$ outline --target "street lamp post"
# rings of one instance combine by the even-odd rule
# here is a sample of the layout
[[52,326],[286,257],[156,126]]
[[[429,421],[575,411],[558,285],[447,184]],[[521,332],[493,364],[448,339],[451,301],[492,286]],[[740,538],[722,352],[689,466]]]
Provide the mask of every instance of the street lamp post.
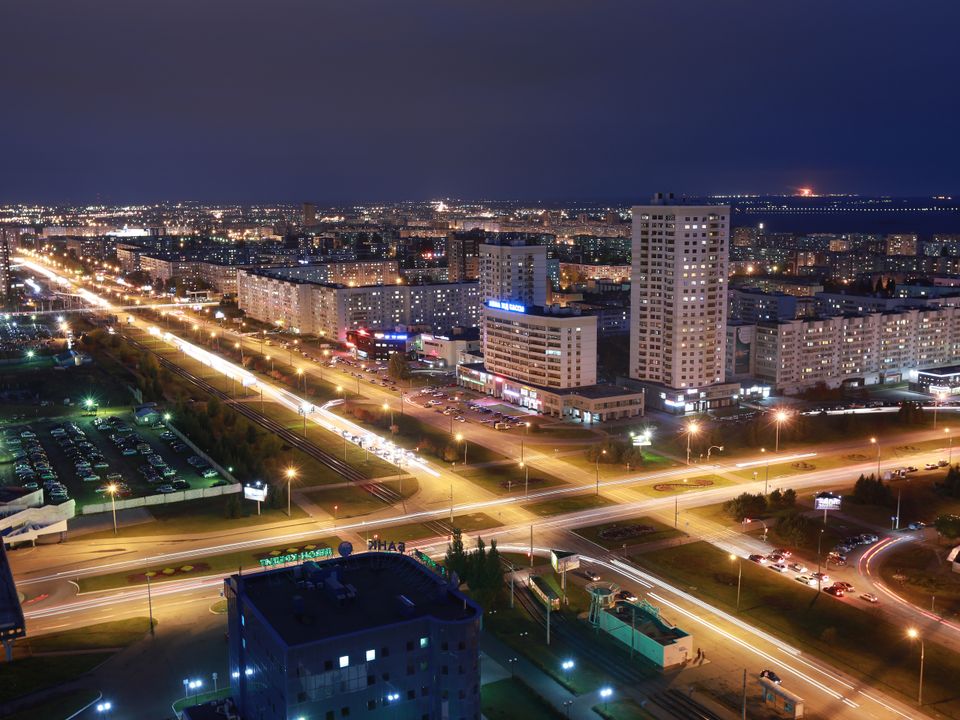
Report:
[[923,675],[924,673],[925,647],[924,640],[916,628],[911,628],[907,630],[907,635],[910,639],[919,640],[921,652],[920,656],[919,683],[918,694],[918,705],[922,706]]
[[737,586],[736,609],[739,613],[740,607],[742,572],[742,558],[738,558],[738,556],[730,553],[730,560],[735,561],[739,560],[738,567],[738,581]]
[[782,423],[788,419],[789,415],[785,410],[777,410],[774,416],[776,427],[775,453],[779,453],[779,446],[780,430]]
[[113,521],[113,526],[115,537],[118,532],[117,527],[116,510],[115,499],[118,488],[116,484],[111,483],[107,489],[111,496],[112,511]]
[[285,471],[285,475],[287,479],[287,494],[288,506],[287,511],[288,517],[291,517],[291,486],[292,480],[296,477],[297,473],[295,468],[289,467]]
[[765,478],[764,495],[768,495],[769,471],[769,455],[766,454],[765,448],[761,448],[760,452],[763,454],[766,460],[765,465]]
[[609,699],[612,695],[613,690],[609,687],[605,687],[600,690],[600,696],[604,703],[604,710],[608,709],[607,708]]
[[708,448],[707,455],[707,461],[709,462],[710,461],[711,453],[713,449],[717,449],[720,453],[724,451],[724,446],[719,446],[713,445]]
[[390,413],[390,427],[392,427],[394,423],[394,419],[393,412],[388,403],[385,401],[382,407],[385,413],[389,411]]
[[945,428],[944,432],[948,437],[949,446],[948,457],[948,465],[952,465],[952,435],[950,432],[950,428]]
[[601,456],[606,454],[607,451],[604,449],[597,454],[596,461],[596,495],[599,496],[600,479],[599,472],[599,461]]
[[881,457],[881,449],[879,441],[876,437],[870,437],[870,443],[876,445],[877,451],[877,474],[876,476],[878,480],[880,479]]
[[691,421],[686,426],[687,443],[686,446],[686,464],[690,466],[691,444],[691,436],[696,434],[699,430],[699,426],[695,421]]
[[528,495],[529,483],[529,465],[521,461],[520,467],[524,468],[525,478],[525,489],[524,493],[525,497]]
[[458,433],[455,438],[458,443],[463,441],[464,447],[464,458],[463,462],[465,466],[467,463],[467,453],[468,445],[465,438],[462,434]]

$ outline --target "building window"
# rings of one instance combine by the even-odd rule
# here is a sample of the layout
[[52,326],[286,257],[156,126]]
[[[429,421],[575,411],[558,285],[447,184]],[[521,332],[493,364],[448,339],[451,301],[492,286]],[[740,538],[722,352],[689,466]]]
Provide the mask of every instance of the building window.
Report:
[[346,656],[340,656],[339,661],[339,666],[340,668],[344,668],[348,667],[349,663],[349,656],[344,655]]
[[421,637],[419,641],[421,650],[422,649],[428,647],[429,643],[429,638],[427,637]]
[[376,659],[376,651],[373,649],[371,649],[366,651],[366,661],[368,662],[372,661]]

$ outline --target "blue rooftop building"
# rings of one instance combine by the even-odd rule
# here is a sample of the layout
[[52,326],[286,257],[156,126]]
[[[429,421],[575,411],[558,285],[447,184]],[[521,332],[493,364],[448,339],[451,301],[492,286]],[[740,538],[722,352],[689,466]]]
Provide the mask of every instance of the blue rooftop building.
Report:
[[399,553],[369,552],[246,575],[235,575],[225,580],[229,633],[229,662],[234,701],[242,720],[331,720],[352,717],[398,720],[480,720],[479,635],[482,609],[442,576],[411,557]]

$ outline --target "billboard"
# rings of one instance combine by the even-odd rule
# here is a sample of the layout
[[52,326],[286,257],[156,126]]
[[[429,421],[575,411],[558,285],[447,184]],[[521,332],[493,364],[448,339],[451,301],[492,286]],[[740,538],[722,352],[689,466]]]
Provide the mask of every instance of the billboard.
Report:
[[831,492],[821,492],[815,496],[815,510],[840,510],[841,508],[842,497],[841,496]]
[[268,493],[268,485],[259,480],[254,482],[243,485],[244,499],[253,500],[259,502],[265,501]]
[[580,556],[575,553],[558,550],[551,550],[550,556],[551,560],[551,565],[556,572],[561,573],[579,568],[580,564]]

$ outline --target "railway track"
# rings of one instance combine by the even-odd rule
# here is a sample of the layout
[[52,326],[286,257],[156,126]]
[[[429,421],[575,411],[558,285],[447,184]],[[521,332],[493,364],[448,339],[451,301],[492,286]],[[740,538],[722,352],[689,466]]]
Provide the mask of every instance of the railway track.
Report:
[[[394,505],[402,500],[400,493],[393,489],[371,481],[355,468],[333,455],[324,451],[308,440],[244,403],[239,402],[203,379],[193,374],[154,350],[128,335],[123,335],[124,339],[134,347],[154,356],[161,366],[180,378],[229,405],[243,416],[278,436],[287,443],[308,455],[358,487],[388,505]],[[440,528],[446,525],[431,520],[424,525],[437,524]],[[450,534],[446,529],[443,534]]]
[[723,718],[704,707],[677,689],[668,689],[668,690],[650,695],[649,703],[656,706],[669,713],[671,717],[680,720],[723,720]]

